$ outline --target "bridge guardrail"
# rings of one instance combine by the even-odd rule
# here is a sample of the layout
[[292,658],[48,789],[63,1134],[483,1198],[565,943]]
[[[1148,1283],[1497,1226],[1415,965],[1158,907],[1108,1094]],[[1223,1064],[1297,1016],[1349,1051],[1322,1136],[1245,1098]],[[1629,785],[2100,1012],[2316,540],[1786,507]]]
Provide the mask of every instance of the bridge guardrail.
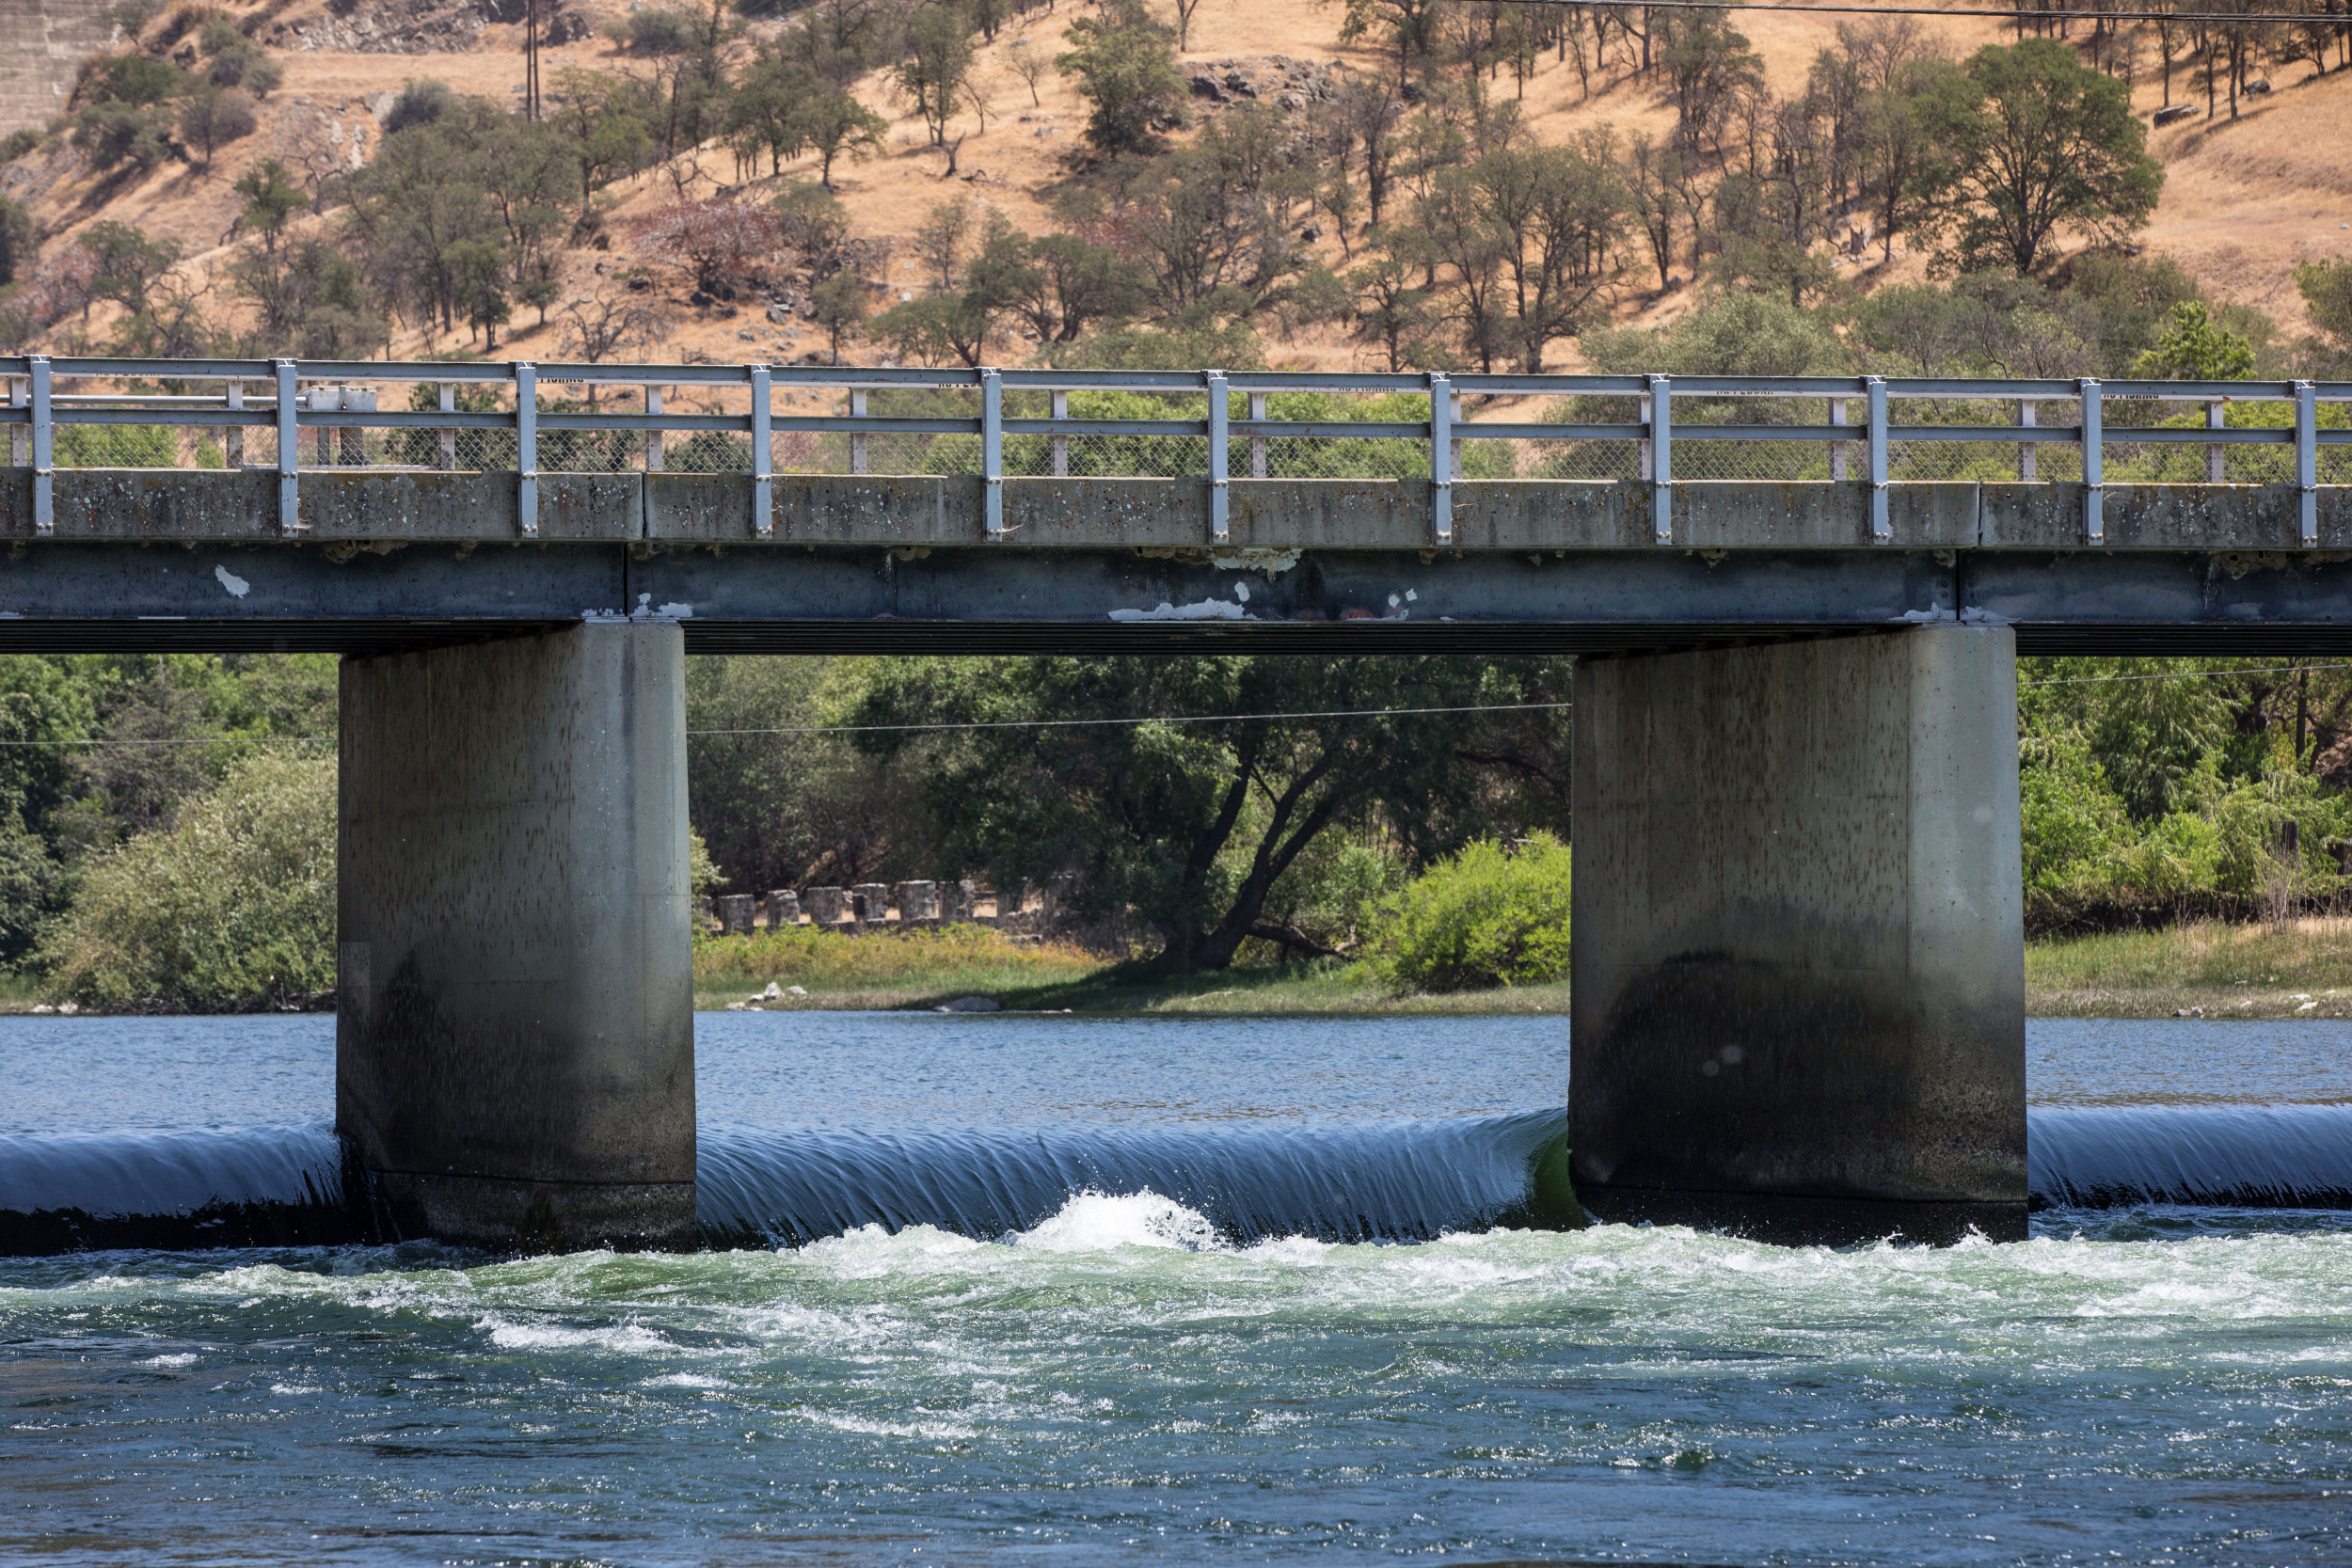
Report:
[[1887,485],[1935,481],[2082,483],[2084,541],[2102,544],[2105,488],[2147,483],[2266,483],[2299,489],[2301,542],[2317,544],[2317,488],[2352,482],[2352,382],[2285,382],[1238,372],[1098,372],[740,365],[120,359],[33,356],[0,358],[12,463],[32,469],[35,532],[52,531],[56,468],[263,468],[277,473],[281,532],[303,531],[296,501],[302,473],[330,470],[514,472],[524,533],[535,534],[537,480],[543,472],[711,471],[751,475],[753,530],[768,534],[778,475],[964,475],[983,482],[988,536],[1002,537],[1006,477],[1195,479],[1209,484],[1212,530],[1223,541],[1232,480],[1363,478],[1430,483],[1436,542],[1450,543],[1454,482],[1511,479],[1625,483],[1651,487],[1657,541],[1667,543],[1672,484],[1714,480],[1867,483],[1872,538],[1888,542]]

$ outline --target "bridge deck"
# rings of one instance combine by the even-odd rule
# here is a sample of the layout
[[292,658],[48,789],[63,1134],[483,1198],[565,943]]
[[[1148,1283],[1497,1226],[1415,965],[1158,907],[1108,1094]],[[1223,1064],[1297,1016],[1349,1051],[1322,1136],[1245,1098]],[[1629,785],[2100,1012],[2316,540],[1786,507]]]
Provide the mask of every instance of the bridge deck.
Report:
[[778,477],[772,538],[753,536],[750,480],[729,475],[542,475],[537,539],[521,537],[513,474],[326,472],[303,477],[303,531],[281,535],[269,472],[82,470],[56,474],[56,534],[34,539],[23,506],[0,508],[12,545],[0,555],[0,647],[366,649],[458,640],[594,617],[676,617],[696,650],[1418,649],[1584,651],[1674,646],[1953,620],[2015,625],[2026,651],[2352,648],[2352,489],[2323,490],[2319,547],[2297,546],[2297,492],[2286,486],[2115,487],[2106,499],[2107,544],[2083,544],[2079,486],[1942,483],[1891,486],[1892,545],[1867,544],[1867,485],[1828,483],[1694,483],[1677,486],[1674,543],[1650,543],[1645,484],[1459,483],[1453,545],[1429,540],[1427,482],[1235,481],[1227,546],[1209,545],[1202,483],[1163,480],[1006,480],[1004,538],[982,537],[977,480]]
[[[1429,481],[1242,479],[1228,482],[1229,548],[1502,551],[1923,549],[2323,551],[2352,549],[2352,486],[2318,485],[2316,544],[2301,541],[2298,487],[2286,484],[2105,485],[2102,543],[2086,539],[2083,483],[1889,483],[1886,541],[1873,542],[1867,482],[1679,482],[1672,487],[1671,544],[1653,533],[1653,487],[1642,482],[1456,481],[1451,485],[1452,540],[1437,541]],[[977,477],[775,476],[768,538],[754,527],[755,481],[739,474],[625,472],[539,475],[534,531],[537,541],[1013,549],[1207,549],[1213,541],[1208,481],[1178,478],[1004,478],[1002,537],[984,531],[984,482]],[[367,469],[305,471],[300,480],[297,530],[280,528],[277,473],[257,468],[230,472],[180,469],[58,469],[54,476],[56,541],[515,542],[523,539],[516,474]],[[0,535],[33,539],[30,470],[0,468]]]
[[1673,486],[1671,542],[1653,533],[1651,483],[1460,480],[1452,486],[1452,541],[1437,544],[1428,480],[1232,480],[1227,488],[1228,540],[1215,545],[1206,480],[1005,478],[1001,536],[987,536],[979,478],[774,476],[769,537],[755,529],[755,483],[748,475],[644,472],[538,475],[534,537],[521,527],[518,474],[327,468],[302,474],[295,531],[283,530],[278,475],[269,470],[60,469],[53,474],[53,531],[36,536],[28,469],[0,472],[0,647],[367,649],[458,640],[597,616],[676,617],[696,650],[1336,649],[1597,650],[1674,646],[1952,620],[2015,625],[2024,651],[2352,649],[2352,486],[2318,487],[2316,545],[2304,545],[2302,490],[2289,485],[2110,485],[2103,494],[2104,542],[2087,541],[2080,483],[1890,483],[1885,543],[1872,543],[1870,484],[1702,481]]

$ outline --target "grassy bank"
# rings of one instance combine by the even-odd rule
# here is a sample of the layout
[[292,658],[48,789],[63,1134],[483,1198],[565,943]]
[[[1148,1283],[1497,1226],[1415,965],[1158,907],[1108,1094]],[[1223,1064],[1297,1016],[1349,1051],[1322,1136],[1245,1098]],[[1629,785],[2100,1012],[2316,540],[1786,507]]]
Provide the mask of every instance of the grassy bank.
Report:
[[[856,939],[805,932],[698,941],[695,960],[697,1006],[714,1009],[751,999],[770,982],[802,988],[805,995],[753,1004],[774,1010],[935,1007],[963,996],[984,995],[1009,1009],[1117,1012],[1271,1014],[1566,1012],[1569,988],[1563,984],[1436,995],[1396,995],[1357,965],[1331,963],[1252,967],[1137,983],[1120,980],[1106,960],[1064,944],[1011,942],[984,927],[965,927],[941,932]],[[2201,1008],[2207,1017],[2352,1017],[2352,919],[2315,916],[2278,927],[2198,922],[2165,929],[2031,942],[2026,953],[2027,1010],[2038,1017],[2166,1017]]]
[[[1109,960],[1057,943],[1009,942],[987,927],[961,927],[936,932],[855,938],[809,931],[698,940],[695,954],[696,1006],[707,1009],[742,1002],[768,1010],[934,1007],[965,996],[984,995],[1007,1009],[1103,1012],[1324,1014],[1345,1013],[1565,1012],[1565,984],[1443,995],[1396,996],[1356,965],[1330,963],[1250,967],[1137,984],[1118,978]],[[770,983],[802,989],[805,995],[752,1001]]]
[[[1103,958],[1065,944],[1009,942],[986,927],[965,927],[936,933],[850,938],[809,932],[696,941],[694,958],[696,1006],[713,1010],[751,1000],[770,984],[802,987],[804,995],[752,1004],[765,1009],[884,1009],[937,1006],[965,996],[986,996],[1007,1009],[1127,1013],[1367,1014],[1415,1013],[1566,1013],[1569,994],[1565,983],[1445,994],[1395,995],[1359,966],[1335,962],[1252,967],[1137,983],[1121,981]],[[2352,918],[2314,917],[2278,927],[2214,923],[2030,942],[2025,954],[2029,1013],[2053,1017],[2164,1017],[2199,1009],[2210,1018],[2352,1017]],[[0,1014],[27,1012],[53,994],[47,980],[27,974],[0,974]]]
[[2312,916],[2278,927],[2197,922],[2159,930],[2124,932],[2031,942],[2026,951],[2028,1009],[2040,1017],[2163,1017],[2201,1009],[2205,1017],[2352,1017],[2352,918]]

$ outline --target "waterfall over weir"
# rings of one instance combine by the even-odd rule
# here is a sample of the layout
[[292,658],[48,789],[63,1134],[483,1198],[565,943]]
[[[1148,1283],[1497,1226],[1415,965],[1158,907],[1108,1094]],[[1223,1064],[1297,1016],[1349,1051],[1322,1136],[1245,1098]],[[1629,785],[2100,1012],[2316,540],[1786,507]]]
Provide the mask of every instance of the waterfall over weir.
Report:
[[1203,1215],[1226,1239],[1245,1243],[1292,1234],[1336,1242],[1414,1241],[1527,1217],[1533,1162],[1563,1125],[1558,1112],[1511,1117],[1343,1124],[1328,1128],[1285,1124],[1016,1133],[930,1132],[902,1136],[833,1132],[716,1134],[703,1138],[699,1164],[701,1224],[706,1239],[756,1238],[794,1245],[873,1224],[894,1230],[918,1223],[977,1238],[1028,1228],[1057,1212],[1073,1194],[1156,1192]]
[[2225,1105],[2051,1106],[2031,1114],[2030,1184],[2036,1206],[2121,1207],[2144,1203],[2262,1208],[2352,1209],[2352,1105]]
[[[918,1224],[987,1240],[1042,1223],[1077,1193],[1157,1193],[1200,1213],[1227,1240],[1245,1243],[1291,1234],[1342,1242],[1425,1240],[1454,1230],[1529,1222],[1534,1164],[1562,1125],[1557,1112],[1303,1127],[1293,1123],[1008,1132],[705,1132],[697,1163],[700,1227],[705,1246],[795,1245],[875,1224],[892,1231]],[[332,1132],[321,1126],[147,1134],[0,1136],[0,1256],[117,1247],[193,1248],[390,1241]]]
[[[1033,1132],[707,1129],[699,1140],[699,1219],[705,1246],[796,1245],[873,1225],[892,1231],[918,1225],[989,1240],[1038,1226],[1078,1193],[1156,1193],[1203,1216],[1225,1240],[1244,1243],[1295,1234],[1333,1242],[1422,1241],[1454,1231],[1545,1223],[1534,1198],[1534,1167],[1562,1127],[1556,1111],[1309,1125],[1284,1119]],[[0,1135],[0,1255],[40,1255],[89,1249],[301,1246],[390,1241],[330,1129],[315,1125],[142,1133]],[[2352,1105],[2043,1107],[2031,1115],[2030,1179],[2037,1208],[2163,1205],[2352,1210]]]

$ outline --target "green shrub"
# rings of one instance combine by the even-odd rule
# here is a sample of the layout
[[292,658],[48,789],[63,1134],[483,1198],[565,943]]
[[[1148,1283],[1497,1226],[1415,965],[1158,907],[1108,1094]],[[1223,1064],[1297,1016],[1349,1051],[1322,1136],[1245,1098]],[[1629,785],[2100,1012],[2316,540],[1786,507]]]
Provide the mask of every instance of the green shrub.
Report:
[[54,436],[54,464],[60,467],[167,468],[179,467],[179,442],[172,428],[154,425],[57,425]]
[[56,992],[96,1007],[220,1012],[306,1006],[330,991],[335,982],[337,771],[332,758],[273,754],[236,763],[216,788],[185,806],[174,827],[138,836],[89,864],[73,907],[42,949]]
[[1557,981],[1567,975],[1570,949],[1571,849],[1549,835],[1538,833],[1524,841],[1514,854],[1493,840],[1476,841],[1382,903],[1375,965],[1382,978],[1401,990],[1451,991]]

